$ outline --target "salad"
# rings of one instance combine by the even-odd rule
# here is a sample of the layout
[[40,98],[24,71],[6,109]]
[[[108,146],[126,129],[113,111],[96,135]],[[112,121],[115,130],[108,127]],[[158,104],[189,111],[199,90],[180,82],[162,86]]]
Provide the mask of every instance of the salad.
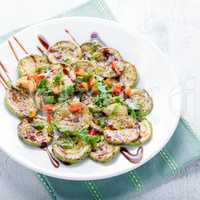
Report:
[[18,135],[22,142],[28,145],[40,148],[51,148],[53,157],[67,164],[72,164],[88,158],[98,162],[107,162],[113,159],[121,152],[127,157],[128,152],[124,145],[136,145],[140,146],[150,140],[152,133],[152,125],[146,117],[151,113],[153,107],[153,103],[152,99],[146,90],[137,87],[137,83],[138,77],[135,65],[124,59],[122,55],[118,50],[107,46],[99,37],[97,33],[91,33],[91,40],[80,44],[76,41],[72,35],[68,32],[72,39],[68,41],[59,41],[50,46],[42,36],[37,37],[45,50],[40,49],[41,54],[29,54],[21,59],[18,59],[18,66],[17,66],[19,77],[15,84],[12,83],[3,64],[1,66],[5,73],[6,77],[0,74],[1,82],[6,89],[5,104],[9,111],[19,118],[20,122],[17,128]]

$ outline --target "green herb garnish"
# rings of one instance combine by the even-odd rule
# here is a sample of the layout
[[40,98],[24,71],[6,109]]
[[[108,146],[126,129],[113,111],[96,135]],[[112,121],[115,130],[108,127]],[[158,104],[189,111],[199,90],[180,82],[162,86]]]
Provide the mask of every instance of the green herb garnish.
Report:
[[105,118],[99,118],[97,121],[98,125],[102,128],[103,128],[107,125],[106,124]]
[[63,137],[62,136],[62,140],[57,140],[55,143],[65,149],[70,149],[74,147],[74,140],[73,142],[72,138],[68,137],[65,138]]
[[67,58],[64,60],[65,65],[66,64],[71,64],[72,63],[71,59]]
[[122,98],[119,96],[114,96],[113,98],[113,102],[116,103],[122,103]]
[[94,104],[95,104],[100,107],[104,107],[108,105],[110,102],[111,95],[107,89],[106,88],[105,84],[103,84],[103,83],[99,81],[99,83],[98,81],[95,85],[95,87],[99,90],[100,94],[92,98]]
[[75,90],[73,85],[69,85],[71,86],[65,86],[61,91],[59,95],[59,101],[64,101],[68,99],[72,94],[73,96],[73,94]]
[[141,121],[144,117],[145,115],[139,110],[135,110],[136,118]]
[[130,109],[129,114],[130,112],[131,118],[132,116],[135,120],[137,118],[135,110]]
[[119,103],[115,103],[114,107],[112,111],[111,116],[114,116],[118,113],[120,104]]
[[133,104],[135,103],[127,104],[126,102],[125,106],[126,105],[128,110],[128,114],[130,115],[135,119],[142,120],[144,118],[144,114],[139,110],[139,105],[137,104]]
[[84,141],[91,144],[91,145],[95,146],[97,142],[99,142],[101,140],[101,136],[99,135],[90,135],[86,129],[82,129],[78,130],[70,131],[68,130],[67,132],[67,130],[63,133],[66,135],[76,136],[83,140]]
[[110,101],[110,99],[111,95],[108,93],[100,93],[100,94],[92,98],[93,103],[98,106],[100,107],[104,107],[108,105],[109,105]]
[[97,82],[96,85],[95,85],[100,92],[105,93],[107,92],[106,87],[102,82]]
[[55,121],[51,121],[50,124],[50,125],[53,130],[56,129],[56,122]]
[[78,90],[80,94],[82,94],[86,92],[87,90],[88,89],[81,88]]
[[83,130],[79,130],[78,133],[79,137],[85,141],[85,142],[90,143],[94,146],[97,145],[95,144],[101,140],[101,136],[99,135],[89,135],[87,130],[85,129],[81,129]]
[[48,80],[49,79],[45,78],[41,80],[40,81],[37,88],[38,90],[38,91],[42,92],[46,90],[47,86]]
[[56,103],[56,100],[54,96],[44,96],[43,99],[45,103],[52,104]]
[[40,71],[47,70],[49,68],[46,66],[37,66],[35,69],[35,71]]
[[99,58],[100,54],[98,52],[94,52],[96,53],[91,54],[90,59],[93,60],[97,60],[95,59]]
[[62,74],[58,74],[54,76],[56,77],[53,78],[54,85],[55,84],[61,83],[59,82],[63,79],[63,75]]
[[40,130],[44,128],[45,127],[43,123],[39,122],[34,122],[32,126],[37,129]]
[[85,81],[84,77],[82,76],[77,76],[76,79],[76,81],[82,82]]
[[93,78],[94,73],[93,70],[89,69],[84,73],[84,77],[85,81],[88,81],[92,76]]

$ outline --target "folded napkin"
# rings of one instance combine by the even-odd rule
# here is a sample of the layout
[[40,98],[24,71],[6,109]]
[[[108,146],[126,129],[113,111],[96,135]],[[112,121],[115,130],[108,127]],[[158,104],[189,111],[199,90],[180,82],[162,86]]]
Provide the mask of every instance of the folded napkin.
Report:
[[[58,179],[38,174],[37,175],[40,180],[41,181],[53,200],[112,200],[133,199],[137,195],[143,192],[163,183],[181,173],[188,164],[197,159],[200,158],[200,141],[190,127],[188,123],[185,119],[181,118],[174,134],[166,146],[151,160],[142,166],[125,174],[112,178],[94,181],[70,181]],[[106,4],[101,0],[92,0],[87,3],[73,10],[67,12],[59,16],[87,16],[98,17],[115,20]]]
[[[148,162],[142,166],[125,174],[112,178],[94,181],[70,181],[58,179],[39,174],[37,176],[53,200],[115,200],[132,199],[137,195],[152,188],[157,186],[183,172],[184,168],[190,163],[200,158],[200,142],[195,133],[194,133],[185,119],[181,118],[174,134],[166,146],[153,158]],[[68,16],[86,16],[106,18],[106,19],[115,20],[106,4],[101,0],[90,0],[89,2],[77,8],[60,15],[57,17]],[[15,32],[21,30],[19,29],[0,37],[0,42],[2,42]]]

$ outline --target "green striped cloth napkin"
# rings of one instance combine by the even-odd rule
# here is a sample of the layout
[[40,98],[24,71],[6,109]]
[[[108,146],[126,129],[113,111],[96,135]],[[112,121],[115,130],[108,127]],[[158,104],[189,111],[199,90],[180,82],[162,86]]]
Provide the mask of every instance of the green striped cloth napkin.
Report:
[[[68,181],[54,178],[38,174],[37,175],[40,180],[41,181],[53,200],[112,200],[133,199],[137,195],[158,185],[181,173],[186,165],[199,158],[200,158],[200,142],[186,121],[182,118],[179,122],[178,126],[173,136],[170,141],[160,152],[160,153],[144,165],[135,170],[133,170],[125,174],[113,178],[94,181]],[[61,15],[58,17],[65,16],[87,16],[100,17],[113,20],[115,20],[105,3],[101,0],[92,0],[87,3],[75,9]]]

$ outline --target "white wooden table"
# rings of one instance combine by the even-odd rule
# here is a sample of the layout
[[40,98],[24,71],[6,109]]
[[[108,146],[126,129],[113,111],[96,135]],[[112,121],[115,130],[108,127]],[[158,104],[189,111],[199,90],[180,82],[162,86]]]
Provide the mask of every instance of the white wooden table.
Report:
[[[184,103],[183,114],[188,120],[196,132],[200,133],[200,78],[200,11],[200,1],[196,0],[170,0],[166,1],[156,0],[153,1],[149,0],[126,0],[122,1],[118,0],[107,0],[108,3],[113,12],[121,23],[130,30],[136,30],[150,39],[154,41],[176,66],[176,69],[179,73],[180,82],[184,89]],[[0,151],[0,199],[13,200],[48,200],[48,195],[35,177],[33,173],[13,161],[6,155]],[[200,199],[200,160],[187,168],[183,176],[177,177],[165,184],[145,193],[136,199],[139,200],[155,200],[160,199],[164,200],[173,199],[180,199],[184,200],[189,199],[196,200]],[[4,32],[2,28],[3,23],[8,23],[10,19],[15,20],[10,12],[10,15],[7,19],[8,21],[1,22],[1,28]],[[54,16],[54,10],[51,8],[51,16]],[[57,7],[56,12],[63,11]],[[133,199],[131,197],[125,200]],[[0,19],[2,19],[1,13],[0,15]]]

